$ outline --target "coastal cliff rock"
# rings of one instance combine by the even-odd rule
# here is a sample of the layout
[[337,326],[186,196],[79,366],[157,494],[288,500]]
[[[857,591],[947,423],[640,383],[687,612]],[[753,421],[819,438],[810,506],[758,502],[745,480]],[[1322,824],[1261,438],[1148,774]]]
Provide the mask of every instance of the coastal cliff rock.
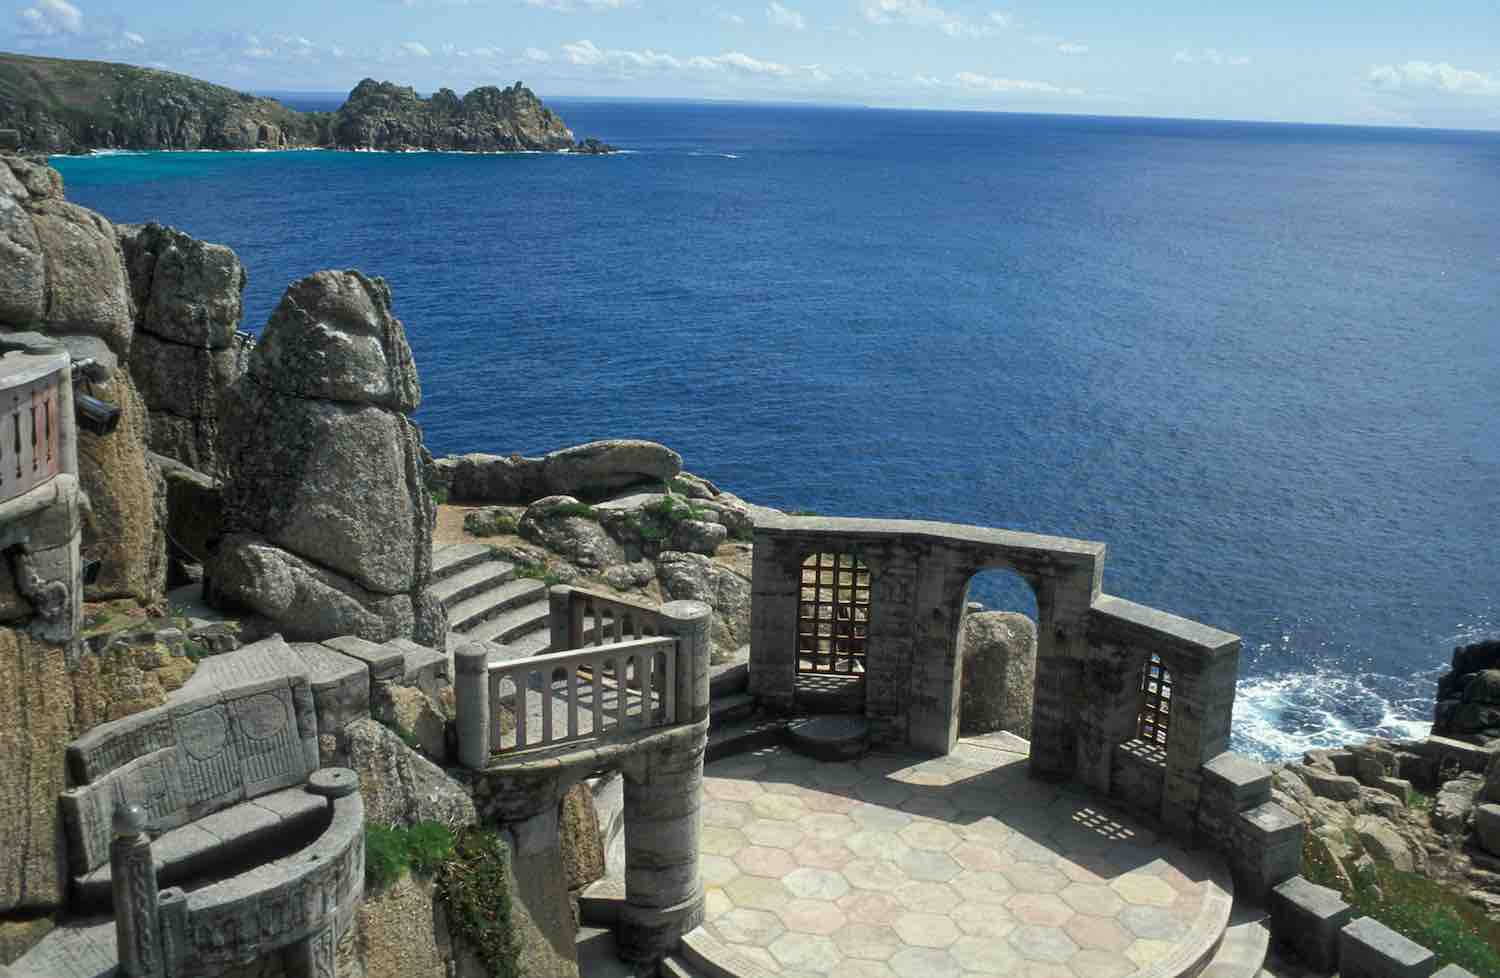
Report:
[[150,449],[210,475],[219,473],[219,405],[223,394],[245,370],[245,338],[238,332],[246,274],[237,256],[228,247],[199,241],[173,228],[149,224],[117,227],[137,317],[130,361],[131,376],[142,394],[150,416]]
[[960,734],[965,736],[1005,730],[1030,739],[1036,662],[1037,630],[1035,622],[1024,614],[1005,612],[980,612],[965,615],[960,642],[962,678],[960,700]]
[[61,175],[41,162],[0,156],[0,253],[18,273],[0,276],[0,330],[13,334],[39,334],[62,342],[76,356],[96,360],[88,375],[86,391],[121,408],[119,428],[104,437],[80,431],[78,439],[79,477],[91,503],[84,525],[83,555],[102,561],[99,577],[85,592],[90,600],[128,596],[147,604],[161,599],[165,580],[165,542],[161,527],[162,487],[159,474],[147,458],[148,413],[128,371],[121,366],[130,355],[134,337],[134,304],[114,226],[98,214],[64,200]]
[[320,272],[291,285],[251,355],[248,372],[226,393],[222,443],[225,460],[223,540],[210,568],[210,596],[218,603],[253,610],[290,638],[313,640],[351,633],[377,642],[404,636],[440,648],[447,632],[440,605],[428,592],[434,507],[423,480],[420,431],[407,415],[419,402],[420,390],[402,325],[391,313],[391,293],[383,281],[351,272]]
[[560,118],[544,106],[536,96],[518,82],[509,88],[480,87],[461,98],[445,87],[424,100],[411,88],[366,78],[354,88],[345,104],[334,115],[331,130],[333,144],[340,149],[419,149],[482,152],[567,149],[573,146],[573,135]]
[[1433,733],[1462,739],[1481,744],[1500,743],[1500,639],[1454,648],[1450,670],[1439,679]]
[[474,453],[435,460],[437,477],[454,501],[461,501],[527,505],[545,496],[566,495],[591,501],[634,485],[658,486],[675,478],[682,470],[682,458],[676,451],[654,442],[635,439],[617,439],[592,442],[555,451],[541,457],[507,456]]

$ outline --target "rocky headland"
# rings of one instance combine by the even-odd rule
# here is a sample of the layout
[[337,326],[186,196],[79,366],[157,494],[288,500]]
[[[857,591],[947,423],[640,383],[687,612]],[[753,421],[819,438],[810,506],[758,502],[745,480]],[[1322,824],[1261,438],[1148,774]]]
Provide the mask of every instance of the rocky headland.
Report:
[[15,130],[18,150],[45,153],[81,153],[93,150],[225,150],[327,148],[348,150],[501,152],[570,151],[589,156],[612,152],[614,148],[595,139],[577,140],[562,119],[519,82],[507,88],[483,86],[461,97],[446,87],[423,99],[412,88],[374,79],[361,80],[340,108],[332,113],[295,111],[270,98],[261,98],[171,72],[112,63],[0,54],[0,130]]

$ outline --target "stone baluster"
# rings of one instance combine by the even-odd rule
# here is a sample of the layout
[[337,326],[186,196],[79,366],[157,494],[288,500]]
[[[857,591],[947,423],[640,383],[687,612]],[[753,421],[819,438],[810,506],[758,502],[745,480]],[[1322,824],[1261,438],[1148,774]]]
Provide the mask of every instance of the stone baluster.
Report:
[[548,591],[549,613],[550,652],[566,651],[574,648],[574,635],[570,634],[572,626],[572,589],[565,585],[554,585]]
[[112,821],[113,838],[110,849],[113,903],[115,914],[119,974],[124,978],[165,978],[161,951],[159,894],[150,838],[146,833],[147,815],[141,805],[116,805]]
[[464,767],[478,771],[488,766],[491,752],[491,714],[496,705],[491,703],[488,667],[488,653],[483,643],[473,642],[460,647],[454,654],[455,682],[454,687],[459,760]]
[[668,722],[681,723],[697,722],[707,718],[709,709],[709,658],[710,654],[709,625],[712,612],[708,604],[698,601],[684,600],[665,603],[660,610],[663,635],[673,636],[678,643],[675,671],[677,715]]

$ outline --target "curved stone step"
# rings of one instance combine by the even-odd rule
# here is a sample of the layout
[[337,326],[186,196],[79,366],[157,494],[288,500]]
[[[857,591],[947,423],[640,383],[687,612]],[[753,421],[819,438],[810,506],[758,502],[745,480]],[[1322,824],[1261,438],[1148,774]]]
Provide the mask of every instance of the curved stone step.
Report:
[[450,611],[459,603],[482,592],[515,579],[515,566],[505,561],[485,560],[442,578],[431,585],[430,590]]
[[788,744],[799,753],[824,761],[840,761],[854,759],[863,755],[869,748],[868,724],[864,716],[852,714],[823,714],[794,720],[787,724],[786,735]]
[[[538,630],[546,632],[549,626],[549,605],[543,600],[512,607],[495,616],[486,618],[471,627],[462,630],[472,638],[482,641],[511,645],[523,636]],[[527,582],[536,584],[541,588],[541,582]]]
[[550,629],[545,626],[536,630],[526,632],[513,640],[504,644],[507,659],[525,658],[543,654],[551,651]]
[[485,640],[493,640],[492,634],[478,634],[476,626],[519,607],[539,602],[544,618],[547,613],[546,586],[542,581],[526,578],[506,582],[463,600],[449,608],[449,628]]
[[474,543],[460,543],[434,548],[432,556],[432,580],[437,581],[473,566],[478,563],[492,559],[492,551],[489,545]]
[[1265,964],[1270,941],[1269,918],[1264,910],[1237,902],[1232,908],[1229,922],[1217,949],[1197,978],[1256,978]]

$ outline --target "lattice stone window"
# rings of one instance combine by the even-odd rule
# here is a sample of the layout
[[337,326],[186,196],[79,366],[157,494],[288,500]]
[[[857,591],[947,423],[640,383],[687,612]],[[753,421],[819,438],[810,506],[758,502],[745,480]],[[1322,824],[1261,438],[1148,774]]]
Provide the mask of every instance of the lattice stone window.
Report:
[[1138,737],[1146,742],[1164,747],[1168,742],[1172,689],[1172,677],[1157,654],[1152,653],[1142,670],[1141,687],[1141,702],[1138,726]]
[[870,617],[870,571],[863,561],[850,554],[814,553],[803,560],[799,600],[798,629],[798,673],[861,674],[865,669],[865,657]]

